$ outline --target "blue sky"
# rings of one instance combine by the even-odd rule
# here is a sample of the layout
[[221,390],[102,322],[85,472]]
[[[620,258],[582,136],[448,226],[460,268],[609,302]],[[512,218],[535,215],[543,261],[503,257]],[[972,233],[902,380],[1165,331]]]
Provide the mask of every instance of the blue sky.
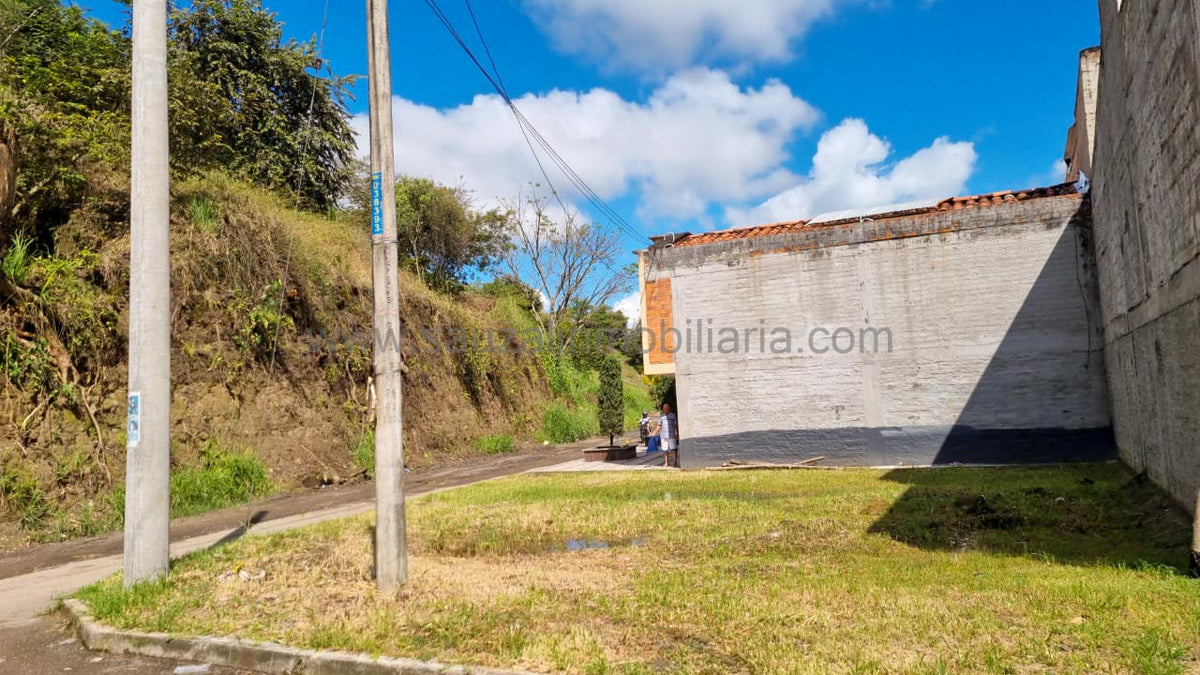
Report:
[[[990,4],[973,0],[525,0],[475,0],[475,9],[507,87],[525,113],[581,175],[633,225],[645,233],[716,228],[815,216],[822,211],[1052,184],[1073,114],[1078,52],[1099,42],[1096,0],[1010,0]],[[514,122],[478,73],[421,0],[391,0],[398,164],[402,171],[467,185],[482,204],[494,204],[540,178]],[[324,52],[336,73],[365,73],[365,1],[330,0]],[[264,0],[295,38],[307,39],[320,31],[326,0]],[[444,11],[483,57],[463,0],[440,0]],[[95,17],[123,26],[127,9],[109,0],[81,0]],[[360,95],[351,112],[364,113],[365,95]],[[561,190],[568,183],[551,173]]]

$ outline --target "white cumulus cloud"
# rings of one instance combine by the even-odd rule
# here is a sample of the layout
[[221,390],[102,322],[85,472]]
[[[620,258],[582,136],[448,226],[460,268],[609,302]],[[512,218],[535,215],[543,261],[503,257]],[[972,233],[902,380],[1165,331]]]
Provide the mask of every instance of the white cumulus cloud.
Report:
[[810,173],[798,182],[753,208],[727,208],[726,219],[735,226],[741,226],[808,218],[830,211],[877,206],[960,195],[965,192],[967,180],[973,173],[977,158],[973,142],[952,142],[948,137],[938,138],[929,146],[893,163],[888,163],[893,150],[888,142],[871,133],[866,123],[859,119],[848,119],[824,134],[819,142]]
[[621,298],[612,304],[614,310],[621,312],[626,317],[628,326],[632,327],[639,322],[641,313],[641,295],[639,291],[636,291],[631,294]]
[[[555,90],[543,95],[527,94],[516,100],[518,107],[577,172],[607,201],[636,193],[642,216],[685,219],[700,216],[713,204],[742,203],[763,198],[796,182],[796,176],[784,168],[795,133],[813,127],[820,114],[783,84],[774,80],[757,89],[739,87],[723,72],[699,67],[671,76],[643,102],[630,101],[602,87],[585,92]],[[531,182],[545,182],[513,117],[499,97],[479,95],[469,104],[442,110],[397,97],[394,101],[395,146],[398,172],[431,177],[448,184],[464,183],[485,205],[515,196]],[[562,175],[543,157],[555,185],[569,199],[579,201]],[[354,118],[361,151],[367,148],[367,116]]]
[[524,0],[533,19],[550,37],[560,50],[589,57],[608,65],[659,74],[692,64],[724,61],[745,63],[782,61],[790,58],[794,44],[816,20],[831,13],[836,6],[853,0]]

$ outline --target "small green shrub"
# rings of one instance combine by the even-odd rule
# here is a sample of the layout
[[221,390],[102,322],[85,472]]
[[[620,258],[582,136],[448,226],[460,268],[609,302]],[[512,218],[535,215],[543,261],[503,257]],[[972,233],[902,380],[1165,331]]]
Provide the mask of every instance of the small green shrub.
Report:
[[475,447],[484,454],[488,455],[505,454],[514,452],[515,448],[512,437],[508,435],[494,435],[492,436],[485,436],[476,440]]
[[53,505],[35,477],[17,469],[5,468],[0,470],[0,494],[10,511],[16,515],[19,526],[24,530],[31,531],[39,529],[53,513]]
[[70,257],[43,257],[35,260],[30,269],[30,281],[40,284],[40,297],[57,324],[63,341],[77,367],[87,368],[114,363],[120,358],[122,341],[118,330],[119,314],[115,297],[90,281],[100,270],[100,256],[92,251],[84,250]]
[[32,239],[22,234],[17,234],[12,240],[10,247],[0,263],[0,271],[13,283],[19,286],[24,285],[28,278],[34,259],[32,252]]
[[171,475],[171,517],[183,517],[247,502],[251,499],[269,494],[273,489],[266,465],[252,454],[245,452],[228,452],[222,449],[216,441],[210,440],[202,451],[202,465],[181,467]]
[[203,195],[190,197],[189,204],[189,209],[192,220],[196,227],[201,231],[207,234],[214,234],[216,230],[216,216],[215,211],[208,197]]
[[244,322],[234,340],[240,348],[261,361],[268,361],[276,357],[281,336],[295,330],[294,320],[285,311],[282,281],[277,279],[263,289],[256,303],[250,307]]
[[375,469],[375,435],[374,430],[368,430],[361,437],[359,441],[352,450],[352,459],[355,465],[359,467],[365,472],[367,476],[373,476]]
[[0,370],[10,382],[27,393],[53,393],[58,389],[57,374],[49,355],[49,348],[46,339],[39,338],[26,345],[10,333],[6,333],[0,343]]
[[553,443],[563,443],[576,441],[595,435],[599,432],[594,405],[581,409],[573,409],[557,404],[550,406],[546,411],[539,439]]

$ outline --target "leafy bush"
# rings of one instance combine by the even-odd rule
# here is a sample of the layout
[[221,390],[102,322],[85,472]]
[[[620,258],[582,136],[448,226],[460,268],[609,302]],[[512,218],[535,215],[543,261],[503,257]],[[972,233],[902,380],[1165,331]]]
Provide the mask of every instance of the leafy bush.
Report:
[[515,448],[512,437],[508,435],[494,435],[492,436],[485,436],[476,440],[475,445],[476,449],[486,455],[505,454],[514,452]]
[[[0,56],[0,129],[14,136],[20,151],[20,169],[16,173],[17,199],[7,226],[26,229],[38,238],[66,220],[66,215],[84,200],[91,179],[105,167],[117,167],[128,160],[128,102],[129,98],[128,39],[87,16],[83,10],[68,3],[39,0],[3,0],[0,4],[0,26],[5,26]],[[4,234],[4,219],[0,219],[0,234]]]
[[239,347],[262,361],[272,360],[276,355],[281,336],[295,329],[294,321],[285,311],[282,281],[277,279],[263,289],[257,302],[249,308],[248,314],[235,339]]
[[310,72],[320,68],[315,41],[301,42],[284,37],[283,24],[257,0],[197,0],[179,4],[170,15],[170,67],[173,159],[186,168],[223,167],[264,186],[298,195],[306,203],[323,211],[347,192],[353,181],[354,136],[345,104],[353,78]]
[[39,338],[26,345],[10,333],[6,333],[0,343],[0,370],[10,382],[28,393],[50,393],[56,390],[58,386],[56,371],[50,358],[48,344],[45,339]]
[[673,376],[655,376],[651,384],[650,395],[654,402],[656,407],[660,406],[665,403],[671,404],[673,408],[676,407],[676,402],[675,379]]
[[50,311],[59,334],[76,366],[85,369],[117,362],[121,357],[121,337],[118,331],[119,314],[115,299],[91,281],[99,272],[100,256],[86,249],[70,257],[51,256],[39,258],[30,267],[30,280],[40,284],[40,297]]
[[[168,54],[171,157],[174,170],[185,172],[220,168],[324,211],[347,195],[354,180],[354,137],[346,104],[353,78],[335,76],[317,58],[315,40],[301,42],[284,37],[283,24],[257,0],[197,0],[174,4],[170,17]],[[13,215],[0,223],[0,242],[16,228],[25,228],[43,242],[87,199],[122,193],[129,162],[130,39],[128,32],[88,17],[83,9],[59,0],[0,0],[0,138],[14,139],[20,149],[20,169],[15,175],[17,200],[1,205]]]
[[210,440],[202,451],[202,463],[198,466],[186,466],[174,472],[171,477],[171,517],[183,517],[246,502],[254,498],[268,495],[274,489],[266,466],[259,458],[247,452],[228,452],[222,449],[216,441]]
[[498,299],[514,299],[525,313],[530,315],[543,310],[543,303],[537,291],[517,277],[511,274],[501,274],[489,281],[478,286],[479,294]]

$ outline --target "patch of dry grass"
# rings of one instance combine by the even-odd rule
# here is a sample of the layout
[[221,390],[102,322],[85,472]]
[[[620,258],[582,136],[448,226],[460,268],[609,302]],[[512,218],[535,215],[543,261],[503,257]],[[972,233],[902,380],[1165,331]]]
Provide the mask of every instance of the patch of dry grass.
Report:
[[[585,673],[696,672],[1186,672],[1200,653],[1200,583],[1183,575],[1188,531],[1187,520],[1147,486],[1128,485],[1115,465],[1090,465],[1052,469],[529,475],[425,497],[410,505],[411,580],[398,597],[380,597],[371,584],[370,518],[360,517],[264,538],[251,538],[178,562],[169,582],[122,591],[116,578],[82,592],[101,619],[117,625],[188,634],[229,635],[298,645],[539,670]],[[568,550],[568,540],[608,546]]]

